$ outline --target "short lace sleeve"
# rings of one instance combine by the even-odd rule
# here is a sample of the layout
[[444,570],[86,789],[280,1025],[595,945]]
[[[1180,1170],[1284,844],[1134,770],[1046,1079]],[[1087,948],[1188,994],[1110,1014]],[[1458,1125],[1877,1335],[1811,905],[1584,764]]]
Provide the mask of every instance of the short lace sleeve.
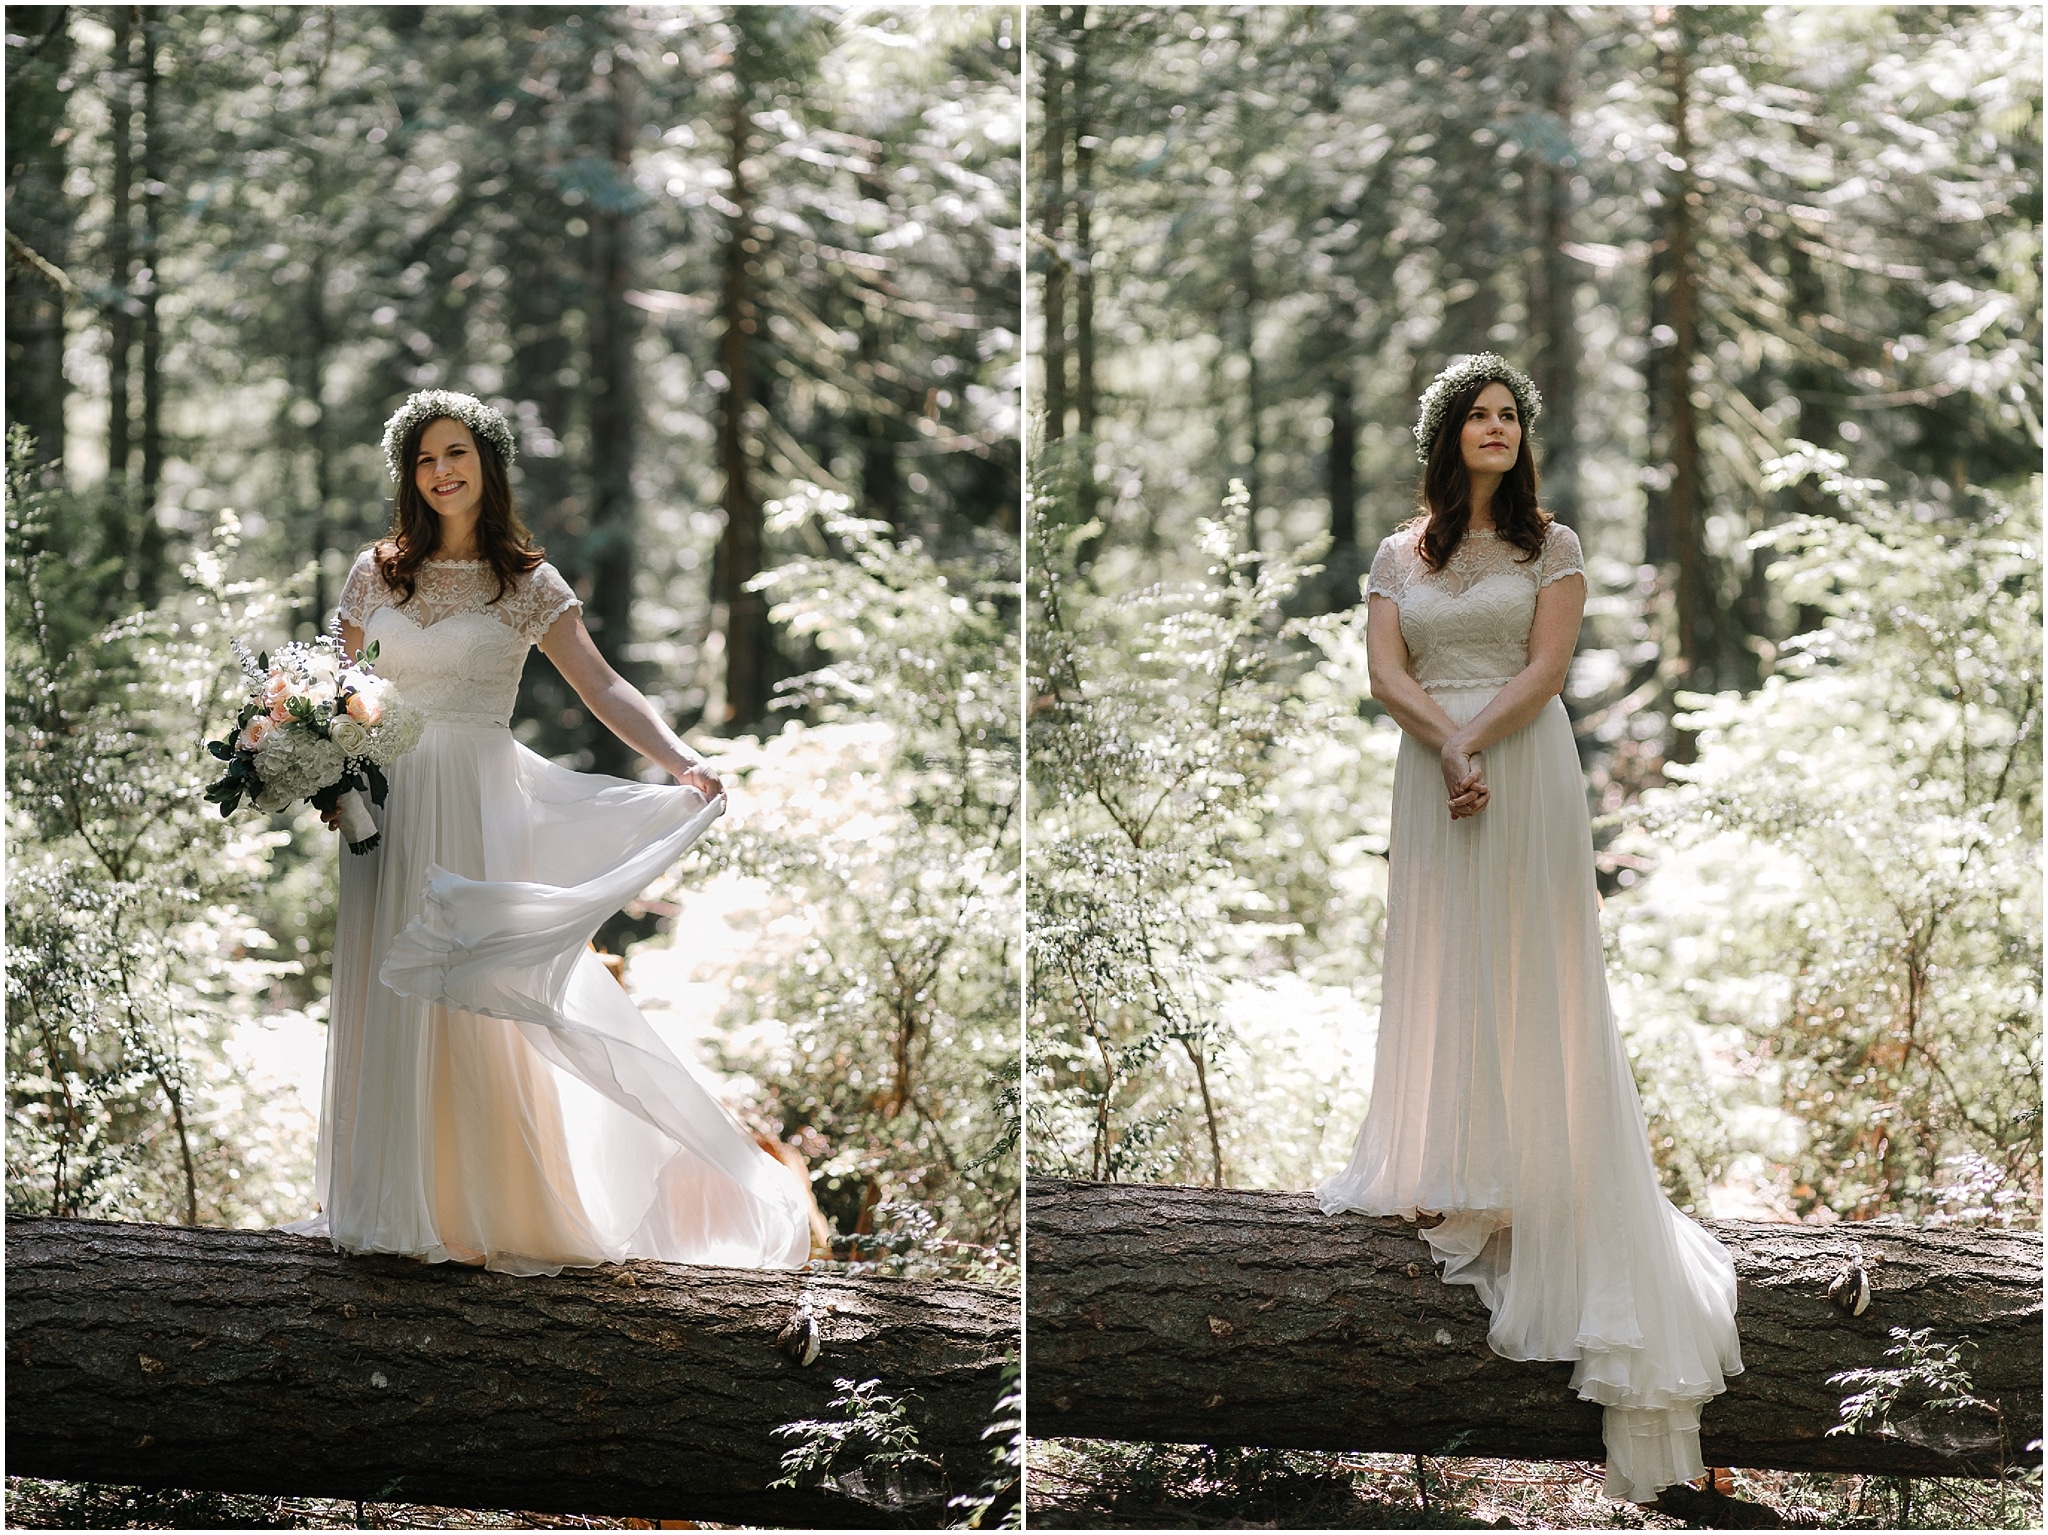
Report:
[[1550,524],[1541,554],[1537,578],[1540,588],[1567,576],[1585,574],[1580,542],[1574,530],[1559,522]]
[[357,557],[344,584],[339,605],[339,615],[342,620],[360,629],[365,626],[371,614],[388,602],[387,590],[376,567],[374,549],[364,549]]
[[1412,538],[1405,532],[1396,532],[1381,541],[1366,579],[1365,590],[1368,597],[1374,594],[1382,595],[1398,601],[1405,592],[1414,560]]
[[570,586],[551,563],[543,562],[526,577],[518,591],[504,600],[511,605],[516,631],[530,643],[537,643],[558,618],[570,610],[583,605]]

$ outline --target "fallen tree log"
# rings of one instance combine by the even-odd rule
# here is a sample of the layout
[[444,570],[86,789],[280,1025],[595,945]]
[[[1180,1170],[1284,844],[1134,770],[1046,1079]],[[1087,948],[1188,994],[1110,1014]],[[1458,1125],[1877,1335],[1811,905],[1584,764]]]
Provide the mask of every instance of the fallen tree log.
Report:
[[[1398,1218],[1324,1217],[1308,1194],[1030,1179],[1027,1195],[1027,1428],[1033,1436],[1530,1459],[1603,1460],[1600,1409],[1569,1391],[1570,1363],[1510,1363],[1487,1349],[1488,1312],[1470,1287],[1441,1284],[1417,1228]],[[1824,1227],[1705,1221],[1736,1257],[1743,1372],[1703,1412],[1703,1446],[1709,1464],[1762,1469],[1982,1476],[2038,1456],[2042,1400],[2042,1238],[2036,1233],[1846,1224]],[[1826,1384],[1837,1371],[1884,1365],[1890,1327],[1931,1328],[1934,1342],[1970,1342],[1962,1360],[1996,1411],[1934,1412],[1905,1397],[1885,1434],[1830,1435],[1846,1390]],[[1829,1287],[1858,1258],[1871,1283],[1871,1306],[1856,1318],[1829,1302]]]
[[[993,1467],[983,1433],[999,1395],[1003,1359],[1017,1347],[1016,1294],[964,1283],[745,1271],[639,1262],[534,1279],[392,1257],[342,1257],[321,1241],[263,1232],[12,1217],[6,1226],[6,1458],[10,1474],[106,1483],[666,1519],[841,1527],[947,1523],[946,1496],[976,1490]],[[910,1470],[879,1487],[853,1476],[801,1490],[771,1488],[791,1441],[771,1431],[796,1419],[823,1419],[841,1377],[905,1396],[936,1474]],[[776,1341],[801,1312],[818,1322],[819,1353],[807,1366]]]

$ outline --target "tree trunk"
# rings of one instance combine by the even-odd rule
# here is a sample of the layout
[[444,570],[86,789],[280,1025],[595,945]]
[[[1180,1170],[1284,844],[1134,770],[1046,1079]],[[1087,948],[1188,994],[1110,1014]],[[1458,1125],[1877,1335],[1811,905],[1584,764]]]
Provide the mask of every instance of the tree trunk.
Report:
[[[632,287],[632,211],[608,199],[594,199],[589,209],[590,298],[587,329],[589,353],[589,433],[591,505],[583,564],[592,584],[584,611],[588,627],[613,668],[630,681],[637,681],[640,669],[630,657],[635,541],[634,463],[637,445],[637,405],[634,388],[635,313],[624,297]],[[630,63],[615,54],[610,72],[594,80],[603,95],[598,107],[600,142],[618,186],[631,188],[632,114],[630,108]],[[594,723],[588,735],[595,772],[629,779],[635,754],[613,732]]]
[[[573,377],[578,357],[564,317],[582,301],[583,268],[571,251],[539,238],[514,241],[507,253],[508,329],[515,350],[505,376],[520,399],[521,415],[514,428],[523,436],[538,429],[554,439],[554,452],[523,451],[513,469],[517,501],[523,516],[567,581],[585,598],[593,594],[581,552],[586,490],[580,463],[559,445],[571,435],[575,398],[563,377]],[[538,649],[529,653],[520,688],[517,716],[538,726],[533,749],[550,757],[582,750],[588,742],[583,703]],[[533,187],[519,213],[530,228],[559,230],[573,211],[545,189]],[[394,378],[395,393],[408,387]],[[573,710],[575,726],[563,723]]]
[[753,220],[752,193],[745,176],[753,83],[746,63],[751,44],[742,36],[735,47],[733,97],[729,107],[728,196],[736,208],[728,221],[722,288],[723,329],[720,362],[726,379],[719,425],[719,449],[724,478],[725,527],[719,551],[720,599],[726,609],[724,730],[737,735],[757,725],[767,716],[769,700],[768,633],[764,595],[747,587],[763,566],[763,524],[746,447],[747,414],[753,399],[752,351],[757,322],[749,278]]
[[1095,327],[1095,256],[1092,232],[1093,165],[1095,148],[1088,37],[1091,6],[1070,8],[1073,65],[1072,120],[1074,183],[1075,391],[1074,400],[1081,458],[1077,466],[1077,513],[1084,522],[1096,517],[1100,499],[1096,459],[1097,403],[1097,365]]
[[1355,607],[1361,599],[1359,579],[1366,566],[1357,540],[1357,447],[1359,424],[1357,409],[1355,352],[1352,338],[1354,310],[1348,302],[1334,306],[1329,325],[1336,349],[1330,363],[1329,409],[1331,422],[1326,476],[1331,547],[1326,560],[1330,610],[1339,611]]
[[1664,570],[1674,558],[1670,519],[1670,485],[1668,397],[1667,381],[1674,332],[1670,323],[1671,274],[1668,248],[1661,234],[1652,242],[1647,261],[1644,317],[1646,342],[1642,367],[1646,436],[1652,473],[1646,475],[1643,563]]
[[[1667,191],[1665,243],[1670,276],[1670,325],[1674,333],[1665,377],[1671,482],[1667,494],[1668,531],[1676,561],[1676,619],[1684,685],[1697,690],[1713,690],[1711,641],[1706,629],[1705,562],[1701,536],[1703,513],[1698,423],[1692,399],[1692,369],[1699,350],[1693,211],[1697,200],[1689,125],[1689,39],[1680,9],[1663,62],[1669,81],[1674,171]],[[1669,757],[1676,762],[1691,762],[1695,749],[1693,733],[1674,729]]]
[[[314,411],[304,432],[312,479],[311,514],[308,531],[308,553],[314,564],[315,574],[308,617],[316,632],[324,627],[330,608],[339,605],[339,590],[331,590],[323,556],[334,540],[327,516],[333,494],[328,425],[325,414],[325,369],[332,340],[326,304],[328,272],[326,251],[317,247],[309,259],[303,299],[304,329],[294,360],[299,395]],[[321,168],[316,158],[309,181],[316,211],[320,206]]]
[[[992,1462],[981,1435],[998,1397],[1003,1356],[1016,1347],[1015,1296],[987,1286],[630,1263],[548,1277],[515,1277],[391,1257],[343,1257],[319,1241],[284,1234],[19,1217],[7,1223],[7,1460],[10,1474],[113,1483],[575,1513],[831,1527],[942,1521],[944,1496],[974,1488]],[[880,1380],[885,1392],[908,1397],[923,1449],[941,1462],[944,1474],[888,1491],[846,1479],[800,1490],[770,1488],[790,1441],[773,1430],[797,1419],[824,1419],[837,1379]],[[775,1342],[804,1301],[823,1326],[822,1353],[801,1368]]]
[[1041,141],[1041,232],[1044,244],[1041,254],[1045,271],[1042,312],[1045,432],[1047,442],[1063,439],[1068,405],[1066,326],[1066,248],[1064,244],[1066,204],[1066,88],[1064,7],[1048,7],[1044,14],[1051,45],[1039,50],[1044,126]]
[[73,52],[65,6],[21,6],[7,8],[7,30],[25,40],[6,49],[5,130],[6,164],[6,228],[10,236],[5,311],[5,411],[7,422],[26,427],[35,439],[35,462],[45,464],[62,458],[66,447],[64,413],[68,387],[63,370],[66,293],[13,245],[16,239],[59,272],[69,260],[73,214],[62,189],[68,174],[68,159],[61,133],[67,96],[58,86],[71,70]]
[[106,235],[109,297],[105,313],[108,332],[108,377],[107,516],[119,518],[121,537],[118,543],[133,570],[128,513],[127,483],[131,450],[130,366],[134,338],[132,220],[134,176],[132,149],[133,85],[132,56],[136,6],[112,7],[113,37],[108,97],[111,156],[111,211]]
[[[324,556],[332,540],[328,517],[332,488],[328,424],[325,418],[325,370],[332,339],[327,303],[329,251],[316,240],[308,260],[301,301],[304,329],[292,353],[291,370],[298,399],[308,407],[303,435],[312,481],[311,510],[307,531],[307,552],[315,567],[309,610],[302,615],[316,633],[325,627],[330,606],[339,602],[339,591],[330,593]],[[325,228],[327,215],[325,157],[316,140],[306,144],[303,177],[305,222],[314,229]],[[323,34],[318,53],[309,49],[305,26],[311,15],[300,15],[295,43],[310,66],[309,90],[318,99],[333,52],[333,11],[318,12]]]
[[140,427],[141,478],[138,505],[140,527],[137,547],[138,599],[142,606],[153,609],[162,596],[168,564],[168,539],[157,513],[165,460],[162,433],[164,387],[159,299],[161,290],[162,210],[169,172],[161,110],[161,81],[158,66],[160,15],[153,7],[142,19],[143,118],[142,159],[143,224],[140,255],[147,279],[140,285],[142,404]]
[[[864,515],[886,521],[899,539],[912,532],[903,499],[904,480],[897,450],[897,439],[891,417],[879,410],[865,411],[861,458],[861,489]],[[880,306],[862,306],[859,319],[860,359],[874,379],[876,366],[887,364]],[[876,201],[886,201],[886,193],[876,193]]]
[[[1799,403],[1796,436],[1822,449],[1840,450],[1841,415],[1836,402],[1845,391],[1843,381],[1819,359],[1796,353],[1784,376],[1785,387]],[[1786,263],[1794,321],[1812,343],[1820,342],[1819,317],[1834,312],[1824,275],[1801,243],[1801,231],[1789,221],[1778,247]],[[1812,516],[1839,517],[1841,504],[1821,491],[1810,477],[1781,493],[1794,512]],[[1827,618],[1823,608],[1802,603],[1794,609],[1793,634],[1821,629]],[[1797,133],[1802,147],[1813,148],[1819,137],[1809,129]]]
[[[1488,1312],[1471,1287],[1442,1285],[1416,1228],[1398,1218],[1323,1217],[1309,1194],[1033,1180],[1028,1191],[1028,1422],[1033,1435],[1528,1459],[1604,1459],[1600,1409],[1569,1391],[1570,1363],[1507,1362],[1487,1348]],[[1733,1251],[1739,1278],[1738,1321],[1746,1370],[1703,1410],[1704,1451],[1709,1464],[1789,1470],[1978,1475],[2018,1462],[2041,1431],[2042,1244],[2040,1234],[1853,1224],[1825,1228],[1711,1220],[1703,1224]],[[1931,1328],[1937,1341],[1970,1340],[1976,1393],[1999,1403],[2004,1420],[1901,1409],[1893,1436],[1827,1435],[1846,1390],[1826,1384],[1831,1373],[1882,1364],[1890,1327]],[[1871,1283],[1873,1305],[1854,1320],[1830,1304],[1826,1291],[1846,1259],[1859,1249]]]
[[[1537,287],[1531,306],[1538,340],[1534,372],[1546,404],[1542,432],[1543,501],[1546,508],[1569,526],[1577,527],[1579,494],[1576,442],[1580,356],[1576,326],[1577,262],[1563,250],[1572,239],[1572,185],[1579,165],[1577,155],[1544,156],[1536,177],[1539,213]],[[1545,7],[1538,11],[1547,74],[1544,104],[1561,135],[1570,138],[1577,29],[1563,8]]]
[[[860,490],[864,515],[887,522],[900,540],[914,532],[903,501],[904,477],[898,452],[901,437],[889,412],[876,407],[862,413]],[[861,372],[878,397],[883,393],[882,374],[888,370],[889,313],[877,299],[851,304],[850,324],[857,327]],[[882,145],[870,159],[870,168],[854,178],[863,196],[880,205],[886,205],[889,198],[887,148]],[[820,454],[820,462],[829,462],[829,452]]]

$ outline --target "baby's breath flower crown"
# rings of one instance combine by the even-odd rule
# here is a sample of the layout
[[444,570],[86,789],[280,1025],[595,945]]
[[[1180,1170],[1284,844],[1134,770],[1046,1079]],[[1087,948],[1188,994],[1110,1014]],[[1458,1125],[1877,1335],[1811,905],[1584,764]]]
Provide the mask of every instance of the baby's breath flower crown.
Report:
[[1515,397],[1525,433],[1541,415],[1542,396],[1528,376],[1494,353],[1481,353],[1458,362],[1438,374],[1419,399],[1419,418],[1414,430],[1419,460],[1426,462],[1445,413],[1453,397],[1466,386],[1478,380],[1497,381],[1508,387]]
[[474,396],[444,389],[414,392],[387,421],[381,443],[392,481],[402,483],[406,467],[399,461],[407,435],[419,423],[445,417],[460,421],[479,439],[489,439],[508,466],[517,453],[514,435],[503,413]]

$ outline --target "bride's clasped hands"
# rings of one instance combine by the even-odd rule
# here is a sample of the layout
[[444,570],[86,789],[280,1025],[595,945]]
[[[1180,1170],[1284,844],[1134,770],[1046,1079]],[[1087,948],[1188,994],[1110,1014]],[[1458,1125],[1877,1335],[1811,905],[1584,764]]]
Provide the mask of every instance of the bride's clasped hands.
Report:
[[1457,820],[1475,816],[1485,809],[1490,797],[1490,790],[1486,784],[1482,757],[1479,752],[1466,750],[1454,740],[1446,742],[1440,752],[1440,760],[1448,793],[1451,818]]

